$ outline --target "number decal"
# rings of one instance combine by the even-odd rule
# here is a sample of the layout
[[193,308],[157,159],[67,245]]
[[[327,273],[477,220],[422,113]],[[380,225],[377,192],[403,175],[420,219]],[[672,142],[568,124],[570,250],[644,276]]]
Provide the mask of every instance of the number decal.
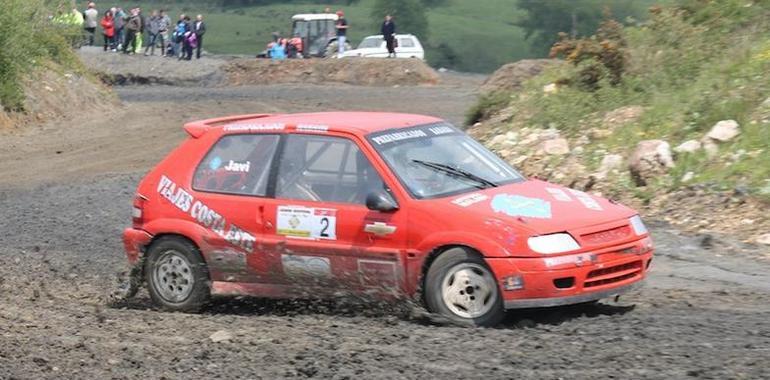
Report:
[[336,217],[337,211],[333,209],[310,208],[302,206],[279,206],[277,212],[277,234],[294,238],[336,240]]
[[328,217],[324,217],[321,219],[321,223],[323,227],[320,232],[320,237],[324,238],[328,238],[329,236],[327,232],[330,223]]

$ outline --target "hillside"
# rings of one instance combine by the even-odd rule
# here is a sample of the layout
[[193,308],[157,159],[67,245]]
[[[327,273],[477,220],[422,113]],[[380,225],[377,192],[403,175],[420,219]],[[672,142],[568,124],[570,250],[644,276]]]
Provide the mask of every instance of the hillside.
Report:
[[770,4],[765,1],[692,1],[692,7],[652,9],[652,19],[642,26],[622,29],[610,22],[591,39],[564,42],[553,50],[569,62],[547,68],[543,73],[526,82],[522,90],[486,93],[469,116],[472,123],[481,118],[469,131],[529,174],[602,193],[621,200],[642,206],[670,221],[705,233],[709,231],[733,232],[749,240],[767,238],[770,231],[770,88]]
[[[529,45],[520,29],[512,23],[523,15],[512,0],[485,0],[481,2],[471,2],[464,0],[447,0],[445,5],[430,9],[428,13],[429,25],[429,40],[425,41],[429,63],[435,66],[446,66],[460,71],[491,72],[506,62],[531,56]],[[291,19],[292,14],[324,11],[324,6],[317,2],[278,4],[255,6],[222,8],[204,3],[190,2],[182,5],[161,0],[145,1],[136,2],[146,9],[166,7],[173,17],[183,12],[190,14],[203,13],[210,25],[205,47],[213,53],[254,55],[265,47],[273,32],[290,33]],[[348,38],[354,47],[365,36],[379,33],[379,24],[373,23],[370,14],[374,0],[361,0],[350,5],[342,6],[332,6],[332,10],[343,9],[351,26]],[[446,55],[455,55],[456,64],[447,61]],[[409,33],[408,29],[399,32]]]
[[85,70],[77,57],[69,47],[73,37],[81,31],[59,24],[53,24],[47,20],[48,12],[42,0],[23,1],[19,0],[0,0],[0,84],[0,132],[6,132],[16,127],[69,117],[86,110],[91,111],[111,105],[114,101],[113,95]]

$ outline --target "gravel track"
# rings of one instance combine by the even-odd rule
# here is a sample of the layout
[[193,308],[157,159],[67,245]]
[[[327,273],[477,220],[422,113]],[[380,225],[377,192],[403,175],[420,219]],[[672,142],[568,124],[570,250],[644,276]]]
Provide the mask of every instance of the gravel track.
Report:
[[[524,311],[510,315],[498,329],[470,329],[441,326],[414,306],[364,303],[344,299],[328,301],[275,301],[255,299],[219,299],[204,313],[192,315],[153,311],[145,291],[129,303],[109,307],[105,297],[113,288],[114,274],[126,268],[119,235],[130,219],[131,196],[141,175],[184,137],[178,126],[186,120],[226,113],[334,109],[386,109],[442,115],[457,121],[473,99],[475,79],[433,88],[359,88],[348,86],[277,86],[201,89],[160,86],[122,88],[117,91],[126,105],[99,119],[75,120],[64,126],[49,126],[0,138],[0,343],[0,378],[115,378],[331,378],[346,379],[513,378],[538,379],[655,378],[753,379],[770,378],[770,265],[764,252],[723,237],[712,237],[704,249],[704,237],[683,235],[664,223],[650,223],[658,251],[646,287],[615,302],[611,300],[595,305]],[[214,344],[208,336],[223,329],[233,338]]]

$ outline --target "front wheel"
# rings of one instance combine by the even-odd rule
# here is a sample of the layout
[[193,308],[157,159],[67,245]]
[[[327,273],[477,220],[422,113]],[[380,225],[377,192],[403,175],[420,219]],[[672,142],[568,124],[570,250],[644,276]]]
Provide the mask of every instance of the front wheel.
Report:
[[439,256],[431,265],[426,276],[425,291],[425,300],[430,311],[442,315],[455,323],[468,326],[494,326],[502,320],[505,314],[501,294],[494,275],[480,256],[464,248],[452,248]]
[[201,310],[208,302],[210,298],[210,283],[208,270],[197,247],[187,240],[176,237],[162,237],[150,246],[145,269],[145,275],[150,295],[154,303],[161,308],[169,311],[196,312]]

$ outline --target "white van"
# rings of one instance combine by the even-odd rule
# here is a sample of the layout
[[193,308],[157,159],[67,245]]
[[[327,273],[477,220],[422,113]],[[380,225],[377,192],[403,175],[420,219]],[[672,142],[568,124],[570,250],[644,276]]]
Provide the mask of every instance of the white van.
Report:
[[[347,51],[342,56],[347,57],[388,58],[388,52],[386,47],[386,43],[382,35],[372,35],[363,39],[356,49]],[[424,60],[424,50],[420,42],[416,36],[409,34],[395,34],[398,44],[396,48],[396,58],[416,58]]]

